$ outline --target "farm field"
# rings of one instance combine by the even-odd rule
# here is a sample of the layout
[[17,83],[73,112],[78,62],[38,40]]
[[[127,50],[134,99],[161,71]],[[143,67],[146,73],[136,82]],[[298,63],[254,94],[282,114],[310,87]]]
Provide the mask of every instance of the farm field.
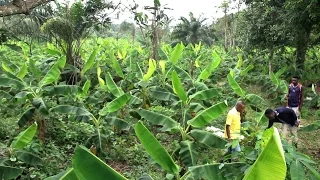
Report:
[[[247,8],[255,11],[238,10],[236,18],[230,20],[230,34],[226,36],[225,23],[230,17],[226,14],[210,26],[205,25],[190,12],[189,19],[182,17],[179,24],[170,29],[169,22],[162,13],[160,1],[153,1],[155,9],[153,13],[162,15],[160,19],[135,12],[136,24],[125,22],[118,25],[106,18],[104,23],[98,22],[102,17],[95,19],[109,6],[100,1],[79,2],[75,2],[69,7],[57,2],[55,10],[50,10],[51,6],[45,4],[35,7],[30,15],[6,14],[0,10],[0,18],[8,23],[15,24],[9,27],[5,24],[0,26],[0,114],[0,179],[91,180],[107,179],[172,180],[214,179],[223,180],[235,179],[254,180],[274,179],[299,180],[306,179],[311,180],[320,179],[320,142],[316,136],[320,131],[320,58],[320,48],[318,44],[310,44],[306,47],[302,66],[299,53],[300,49],[287,36],[296,37],[291,34],[284,35],[288,43],[276,46],[277,41],[270,41],[259,36],[266,44],[262,45],[242,33],[258,33],[253,29],[245,29],[240,22],[250,23],[244,17],[258,17],[248,13],[259,12],[256,8],[270,4],[248,3]],[[303,100],[297,146],[284,139],[281,132],[281,123],[275,123],[273,127],[268,128],[268,120],[265,114],[265,110],[286,106],[286,96],[292,76],[300,76],[299,82],[303,85]],[[240,101],[245,103],[245,112],[241,114],[241,138],[229,141],[224,136],[228,112]],[[239,143],[242,151],[231,154],[231,162],[222,159],[228,147],[234,147]],[[313,41],[319,35],[313,30],[310,36]],[[36,20],[37,15],[32,13],[38,13],[45,18]],[[231,44],[225,43],[225,38],[229,39]],[[153,24],[142,25],[152,20]],[[0,9],[8,4],[0,4]],[[25,33],[20,31],[23,25]],[[121,5],[110,8],[118,9]],[[21,23],[14,23],[22,18]],[[271,44],[272,48],[265,48]]]

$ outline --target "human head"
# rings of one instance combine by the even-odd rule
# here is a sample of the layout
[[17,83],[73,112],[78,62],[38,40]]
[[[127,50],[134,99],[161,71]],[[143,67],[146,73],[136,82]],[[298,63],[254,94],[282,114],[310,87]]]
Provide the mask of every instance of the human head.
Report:
[[274,111],[272,109],[268,109],[265,111],[265,115],[269,120],[273,120],[274,119],[276,115]]
[[242,113],[244,111],[245,107],[245,105],[243,101],[239,101],[237,102],[235,107],[238,112]]
[[293,76],[291,82],[293,83],[291,84],[297,85],[298,83],[299,77],[297,76]]

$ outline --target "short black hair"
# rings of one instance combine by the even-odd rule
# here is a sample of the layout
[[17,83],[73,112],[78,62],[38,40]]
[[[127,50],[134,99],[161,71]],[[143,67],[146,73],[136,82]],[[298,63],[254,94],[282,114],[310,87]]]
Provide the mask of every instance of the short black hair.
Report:
[[265,111],[265,115],[269,115],[273,113],[274,111],[272,109],[268,109]]
[[296,75],[292,76],[292,78],[298,79],[300,78]]

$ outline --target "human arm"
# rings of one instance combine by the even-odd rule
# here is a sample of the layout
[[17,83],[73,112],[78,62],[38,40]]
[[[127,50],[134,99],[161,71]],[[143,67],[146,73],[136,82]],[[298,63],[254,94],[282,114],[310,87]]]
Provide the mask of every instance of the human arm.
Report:
[[229,142],[231,140],[230,129],[230,125],[226,124],[226,132]]
[[267,128],[265,129],[268,129],[273,126],[273,121],[271,120],[269,120],[269,123]]
[[304,92],[304,88],[305,87],[301,86],[301,93],[299,99],[300,97],[299,102],[299,111],[301,111],[303,100],[303,96],[304,98],[303,94]]

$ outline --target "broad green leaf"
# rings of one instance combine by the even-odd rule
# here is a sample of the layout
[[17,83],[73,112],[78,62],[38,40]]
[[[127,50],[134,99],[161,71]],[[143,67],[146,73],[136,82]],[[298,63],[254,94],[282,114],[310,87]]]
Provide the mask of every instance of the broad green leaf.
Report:
[[112,77],[109,72],[108,73],[105,77],[106,81],[106,84],[109,90],[115,97],[119,97],[124,94],[124,93],[121,88],[119,88],[113,80]]
[[255,94],[247,94],[245,97],[245,99],[249,100],[248,101],[254,105],[258,106],[262,107],[260,106],[265,106],[266,104],[265,100],[261,97]]
[[23,113],[23,114],[20,118],[18,122],[19,127],[23,127],[28,121],[32,121],[34,113],[36,109],[33,107],[30,108]]
[[145,173],[143,173],[141,177],[140,176],[138,180],[154,180],[149,174]]
[[245,96],[245,91],[243,90],[232,76],[230,73],[227,75],[228,82],[231,87],[234,91],[235,93],[241,97]]
[[85,147],[80,145],[76,147],[75,153],[72,160],[72,164],[74,169],[74,171],[78,178],[82,180],[103,180],[107,179],[118,180],[126,180],[126,178],[116,171],[109,166],[100,159],[93,154],[86,148]]
[[225,102],[221,102],[219,103],[214,105],[209,108],[206,109],[201,112],[195,117],[187,122],[187,124],[192,126],[195,127],[199,128],[203,127],[208,124],[212,122],[213,121],[227,110],[227,105]]
[[100,110],[99,114],[102,116],[104,116],[108,114],[109,113],[114,112],[120,109],[131,99],[131,95],[129,94],[124,94],[119,97],[118,97],[112,101],[107,104],[104,108]]
[[78,107],[67,105],[59,105],[55,107],[50,109],[50,112],[60,113],[63,114],[79,116],[90,116],[92,115],[89,111],[84,108]]
[[278,86],[280,82],[278,78],[277,78],[273,72],[270,73],[270,78],[272,82],[275,86]]
[[158,87],[152,87],[154,88],[150,88],[149,92],[151,97],[152,97],[159,100],[167,101],[178,100],[179,98],[174,94],[165,89]]
[[0,164],[0,175],[1,179],[6,180],[12,179],[16,179],[23,171],[23,169],[15,168],[16,167],[5,166],[1,166]]
[[242,174],[241,169],[243,167],[247,164],[239,162],[238,162],[234,163],[230,163],[224,164],[222,168],[220,168],[221,164],[218,163],[214,164],[210,164],[195,166],[189,167],[189,171],[190,171],[193,178],[196,179],[216,180],[220,180],[239,179],[235,177],[237,177]]
[[37,165],[41,165],[42,163],[42,161],[40,157],[36,156],[36,155],[26,151],[20,150],[18,151],[16,151],[15,154],[17,158],[18,159],[29,165],[35,166]]
[[[59,180],[82,180],[78,178],[74,170],[74,168],[71,168],[71,169],[64,173],[63,176],[60,177]],[[54,180],[56,180],[55,178]]]
[[174,70],[177,72],[178,76],[182,82],[186,81],[190,81],[188,80],[192,81],[192,79],[188,72],[187,72],[181,68],[175,65],[174,66]]
[[1,101],[4,97],[6,99],[11,99],[12,97],[8,92],[0,90],[0,97]]
[[57,61],[56,63],[59,68],[59,69],[63,69],[65,67],[66,63],[66,57],[65,56],[61,56]]
[[37,130],[37,125],[38,124],[34,123],[32,125],[25,130],[20,133],[19,134],[19,135],[15,137],[10,146],[12,148],[22,149],[28,144],[29,144],[35,135]]
[[314,178],[320,179],[320,173],[313,167],[308,163],[303,161],[301,161],[307,168],[310,172],[311,170],[311,173],[316,177]]
[[277,71],[275,75],[276,77],[280,77],[281,75],[287,71],[288,66],[286,66],[282,67],[278,72]]
[[290,174],[291,180],[297,180],[306,179],[305,171],[303,166],[299,160],[298,162],[298,159],[294,161],[290,164]]
[[173,129],[179,129],[179,123],[178,123],[174,120],[171,118],[164,115],[153,112],[148,110],[140,109],[138,112],[140,116],[149,121],[153,124],[164,126],[161,129],[161,131],[170,131]]
[[278,131],[275,127],[271,127],[273,128],[270,128],[265,131],[263,136],[267,139],[264,143],[265,146],[260,154],[254,163],[246,173],[244,178],[242,179],[245,180],[254,180],[258,179],[260,180],[281,179],[285,179],[286,175],[287,168],[283,150],[280,137]]
[[29,68],[29,72],[34,75],[34,76],[39,78],[40,76],[41,78],[42,74],[38,67],[36,66],[35,62],[31,59],[29,59],[28,68]]
[[254,68],[254,65],[251,64],[239,73],[241,74],[239,75],[243,76],[247,74],[248,72]]
[[185,47],[184,46],[182,43],[180,43],[176,45],[171,53],[169,61],[170,62],[175,65],[176,64],[177,64],[179,59],[182,55],[182,51],[183,51]]
[[238,57],[237,66],[236,64],[235,68],[238,69],[242,66],[243,62],[242,54],[238,54],[237,57]]
[[172,75],[172,84],[174,91],[183,102],[186,102],[188,98],[185,91],[179,78],[175,70],[174,72],[173,70]]
[[43,115],[49,115],[48,109],[47,108],[42,98],[33,98],[32,103],[32,104],[38,111],[39,112]]
[[178,174],[179,172],[179,167],[173,160],[169,154],[165,149],[158,141],[142,123],[140,120],[136,125],[135,128],[135,132],[138,138],[143,146],[154,161],[158,163],[161,167],[169,172],[174,174]]
[[114,51],[111,51],[110,53],[111,63],[111,67],[116,71],[117,75],[123,78],[124,78],[124,75],[119,64],[117,59],[116,58],[114,54]]
[[98,80],[100,87],[103,87],[105,85],[105,81],[100,77],[101,71],[101,69],[98,65],[97,70],[97,74]]
[[210,89],[199,91],[194,94],[188,97],[191,99],[202,100],[209,100],[214,97],[217,97],[219,95],[220,91],[220,89],[215,88],[211,88],[213,89]]
[[2,62],[2,66],[3,70],[7,71],[5,72],[13,73],[13,72],[9,66],[7,66],[5,62]]
[[162,60],[160,60],[159,63],[159,65],[161,69],[162,74],[165,75],[166,73],[166,61]]
[[281,80],[279,84],[281,91],[282,89],[283,94],[286,94],[288,91],[288,85],[285,80]]
[[53,83],[57,82],[59,78],[61,73],[59,69],[59,66],[56,64],[54,64],[51,68],[39,83],[40,87]]
[[[44,180],[79,180],[73,170],[73,168],[70,169],[59,173],[59,174],[45,178]],[[73,173],[73,177],[71,177],[72,175]],[[67,177],[68,176],[70,177]]]
[[95,48],[91,53],[88,60],[86,62],[81,72],[82,77],[94,64],[94,61],[99,48]]
[[27,73],[27,70],[28,68],[26,64],[24,64],[17,75],[17,77],[21,79],[22,81],[23,79]]
[[152,59],[149,59],[149,65],[147,73],[143,76],[143,81],[148,81],[151,77],[156,69],[156,61]]
[[213,53],[213,59],[209,65],[203,70],[202,71],[199,76],[197,80],[197,81],[204,80],[208,79],[213,71],[218,67],[222,60],[218,53],[215,50]]
[[186,167],[195,166],[197,164],[198,158],[198,152],[196,150],[195,144],[192,142],[187,140],[185,141],[181,141],[180,144],[181,148],[179,152],[179,154],[183,163]]
[[319,129],[320,129],[320,121],[319,120],[313,123],[303,127],[298,130],[301,132],[310,132],[315,131]]
[[49,94],[53,96],[54,95],[60,95],[64,96],[71,95],[76,95],[82,93],[82,89],[79,86],[75,85],[56,85],[58,86],[48,87],[44,89],[47,90]]
[[1,86],[4,87],[10,87],[18,90],[22,90],[26,87],[25,86],[22,82],[11,78],[5,77],[0,77],[0,88]]
[[83,95],[87,95],[88,93],[88,91],[91,85],[91,81],[89,79],[87,80],[86,81],[83,87],[82,86],[82,91]]
[[14,97],[18,99],[22,99],[29,95],[30,94],[32,94],[32,92],[26,91],[22,91],[18,93],[17,93]]
[[225,139],[218,136],[212,133],[207,131],[194,129],[194,130],[191,131],[191,136],[198,142],[210,147],[215,148],[224,149],[226,144],[228,143]]
[[128,131],[130,128],[131,127],[129,123],[122,119],[114,117],[106,117],[105,120],[109,126],[110,125],[115,126],[117,130],[124,130]]

